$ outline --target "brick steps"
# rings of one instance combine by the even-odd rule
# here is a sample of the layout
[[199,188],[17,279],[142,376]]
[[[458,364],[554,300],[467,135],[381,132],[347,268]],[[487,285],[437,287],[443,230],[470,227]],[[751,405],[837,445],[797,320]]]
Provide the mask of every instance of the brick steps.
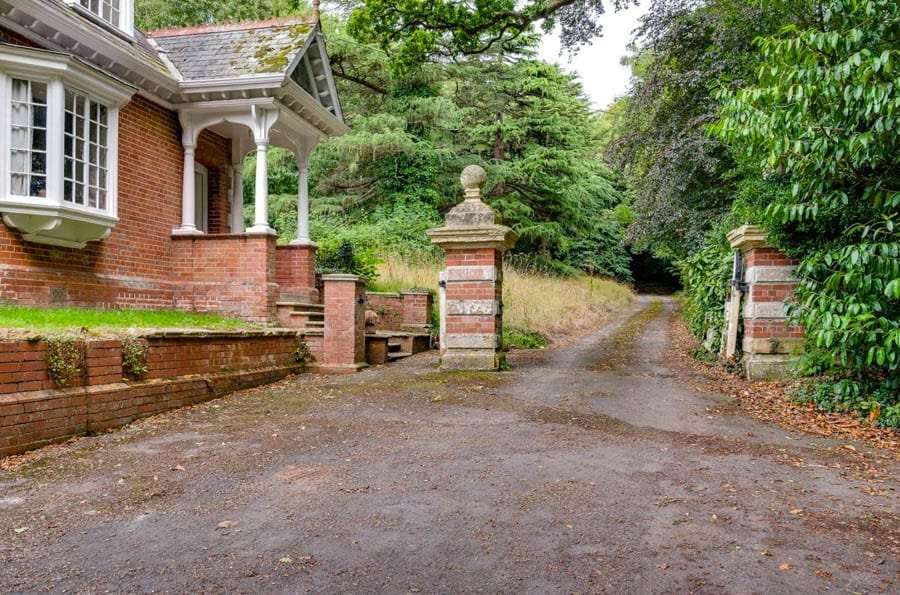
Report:
[[318,329],[324,329],[324,305],[292,301],[281,301],[276,304],[277,310],[278,320],[281,325],[288,328],[311,330]]

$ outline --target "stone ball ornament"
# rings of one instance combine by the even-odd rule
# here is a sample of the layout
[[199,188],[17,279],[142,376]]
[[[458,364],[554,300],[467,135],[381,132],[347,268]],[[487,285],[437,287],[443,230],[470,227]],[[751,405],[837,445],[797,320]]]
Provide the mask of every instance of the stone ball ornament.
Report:
[[463,169],[460,178],[462,185],[466,191],[467,197],[475,191],[480,195],[480,191],[487,181],[487,176],[485,170],[481,167],[477,165],[469,165]]

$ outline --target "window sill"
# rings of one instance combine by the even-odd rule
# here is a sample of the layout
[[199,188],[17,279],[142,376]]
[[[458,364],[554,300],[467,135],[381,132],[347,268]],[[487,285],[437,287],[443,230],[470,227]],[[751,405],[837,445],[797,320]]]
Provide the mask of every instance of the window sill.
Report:
[[78,249],[84,248],[88,242],[107,239],[119,218],[97,211],[84,210],[54,203],[31,203],[9,200],[0,200],[0,210],[5,224],[21,232],[24,240],[31,242]]

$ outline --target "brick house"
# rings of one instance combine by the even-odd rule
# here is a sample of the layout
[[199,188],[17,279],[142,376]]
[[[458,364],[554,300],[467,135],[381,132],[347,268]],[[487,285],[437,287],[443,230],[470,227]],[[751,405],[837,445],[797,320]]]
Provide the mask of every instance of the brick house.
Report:
[[[318,301],[315,285],[315,245],[308,239],[308,155],[322,139],[346,133],[318,18],[195,27],[143,33],[133,26],[133,0],[0,0],[0,300],[29,305],[164,308],[230,313],[253,321],[275,323],[278,299]],[[276,232],[267,223],[267,150],[271,145],[291,150],[299,164],[298,235],[289,245],[276,245]],[[242,173],[244,158],[256,152],[254,224],[245,231],[243,221]]]

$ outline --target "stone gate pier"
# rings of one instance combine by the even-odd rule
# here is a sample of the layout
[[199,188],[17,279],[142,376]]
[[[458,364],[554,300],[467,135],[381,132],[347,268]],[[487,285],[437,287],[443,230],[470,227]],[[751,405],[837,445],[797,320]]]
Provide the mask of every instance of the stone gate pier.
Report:
[[[768,380],[788,376],[792,366],[799,358],[803,350],[804,332],[802,327],[789,324],[786,310],[798,281],[795,276],[797,261],[790,258],[768,243],[763,229],[752,225],[745,225],[727,234],[730,246],[742,253],[744,288],[742,316],[743,322],[743,336],[741,344],[745,374],[751,380]],[[731,331],[736,335],[737,329]]]
[[429,230],[428,234],[434,244],[441,246],[445,252],[445,268],[440,278],[441,366],[445,369],[496,370],[503,364],[502,340],[502,295],[503,253],[515,245],[518,236],[509,228],[498,224],[495,214],[481,199],[481,190],[486,181],[486,173],[480,166],[470,165],[463,170],[461,180],[465,193],[465,200],[447,213],[444,227]]

